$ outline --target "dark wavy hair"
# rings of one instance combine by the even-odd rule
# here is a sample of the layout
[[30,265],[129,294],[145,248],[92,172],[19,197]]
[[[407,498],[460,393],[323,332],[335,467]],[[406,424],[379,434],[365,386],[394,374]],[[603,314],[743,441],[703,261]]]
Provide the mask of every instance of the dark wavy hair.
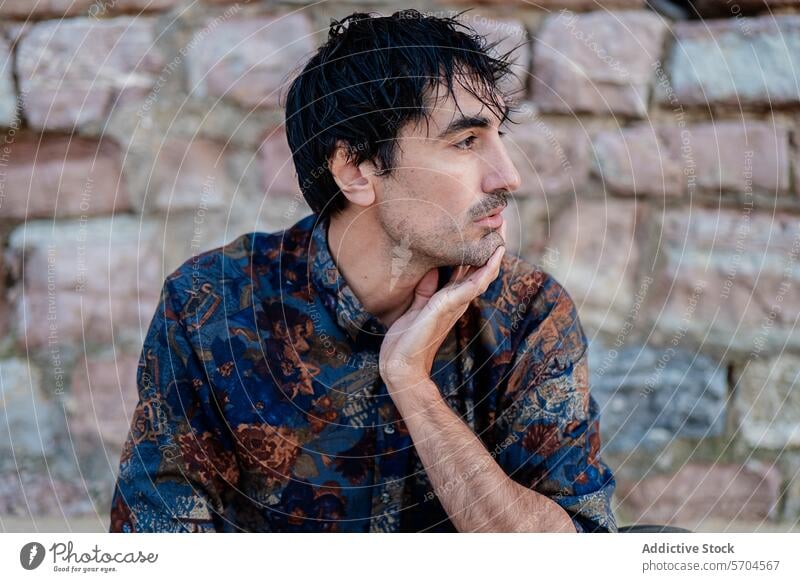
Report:
[[[409,8],[386,17],[356,12],[340,20],[332,19],[327,40],[310,59],[291,84],[286,97],[286,133],[303,196],[314,213],[324,216],[343,210],[346,202],[327,166],[340,141],[345,145],[349,159],[358,164],[368,160],[375,163],[381,175],[390,175],[394,164],[397,134],[407,122],[429,121],[430,105],[438,100],[440,86],[446,87],[448,96],[452,93],[455,80],[505,122],[516,105],[510,95],[502,89],[505,80],[513,75],[511,55],[521,44],[502,54],[497,49],[498,41],[491,43],[468,26],[457,20],[467,9],[451,17],[430,16]],[[503,97],[505,108],[498,100]]]

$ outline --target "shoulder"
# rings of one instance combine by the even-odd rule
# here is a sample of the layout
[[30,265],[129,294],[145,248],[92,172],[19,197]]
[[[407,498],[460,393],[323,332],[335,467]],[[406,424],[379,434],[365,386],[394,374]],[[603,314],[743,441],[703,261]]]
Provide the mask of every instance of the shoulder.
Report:
[[279,289],[281,279],[305,274],[305,267],[300,264],[305,257],[314,216],[309,215],[285,230],[273,232],[254,232],[243,234],[226,244],[192,256],[166,277],[162,296],[168,295],[173,309],[179,312],[179,318],[196,328],[206,325],[213,319],[241,311],[252,306],[254,294],[270,293],[272,289]]

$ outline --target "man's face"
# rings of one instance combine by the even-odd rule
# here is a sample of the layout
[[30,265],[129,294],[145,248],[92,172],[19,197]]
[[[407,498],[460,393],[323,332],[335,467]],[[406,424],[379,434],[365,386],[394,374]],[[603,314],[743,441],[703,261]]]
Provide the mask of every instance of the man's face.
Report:
[[501,136],[499,112],[491,110],[456,82],[454,89],[460,112],[452,94],[444,98],[445,91],[440,92],[439,101],[433,106],[428,126],[424,121],[404,127],[398,134],[396,162],[392,173],[375,183],[378,218],[384,230],[406,257],[431,267],[463,265],[482,266],[502,242],[499,225],[474,222],[505,206],[508,194],[520,186],[520,177],[509,157]]

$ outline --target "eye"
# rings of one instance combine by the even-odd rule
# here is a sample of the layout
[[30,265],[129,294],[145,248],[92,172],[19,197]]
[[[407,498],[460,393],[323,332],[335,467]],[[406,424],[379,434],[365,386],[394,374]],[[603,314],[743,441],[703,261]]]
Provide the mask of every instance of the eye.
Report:
[[505,136],[508,133],[504,131],[498,131],[498,135],[501,137]]
[[477,136],[472,135],[454,145],[460,149],[470,149],[475,139],[477,139]]

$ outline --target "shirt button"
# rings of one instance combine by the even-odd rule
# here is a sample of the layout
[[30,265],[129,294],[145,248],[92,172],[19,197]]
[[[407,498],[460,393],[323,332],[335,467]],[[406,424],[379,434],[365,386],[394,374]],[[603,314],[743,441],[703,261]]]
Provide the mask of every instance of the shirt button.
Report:
[[389,493],[388,492],[384,492],[381,496],[381,499],[383,503],[389,503],[389,502],[391,499],[391,497]]
[[395,428],[390,424],[388,424],[384,426],[384,431],[386,434],[390,434],[390,435],[395,433]]

